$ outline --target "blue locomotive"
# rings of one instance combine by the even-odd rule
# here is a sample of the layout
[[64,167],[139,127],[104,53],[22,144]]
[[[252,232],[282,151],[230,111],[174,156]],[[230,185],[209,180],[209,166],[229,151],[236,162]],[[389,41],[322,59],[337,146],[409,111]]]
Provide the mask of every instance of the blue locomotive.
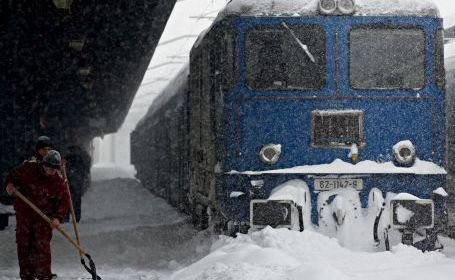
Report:
[[386,0],[365,1],[341,0],[288,0],[252,1],[232,0],[220,13],[210,28],[200,36],[191,51],[189,64],[152,105],[131,135],[131,160],[137,170],[137,176],[147,188],[164,197],[173,205],[192,216],[194,224],[202,228],[210,227],[228,234],[260,229],[269,226],[302,230],[311,228],[347,240],[351,237],[388,246],[396,234],[404,242],[426,250],[438,248],[437,233],[445,226],[447,215],[445,208],[446,187],[445,76],[444,72],[442,20],[435,6],[430,1],[398,0],[392,8]]

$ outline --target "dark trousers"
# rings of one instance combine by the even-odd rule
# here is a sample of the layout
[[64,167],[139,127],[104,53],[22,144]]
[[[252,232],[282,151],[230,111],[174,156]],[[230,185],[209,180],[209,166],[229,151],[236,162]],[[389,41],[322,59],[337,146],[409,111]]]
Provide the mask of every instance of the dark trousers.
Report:
[[[79,222],[81,218],[81,201],[82,193],[83,179],[84,178],[72,175],[71,176],[72,172],[70,172],[69,175],[68,179],[69,183],[70,193],[73,206],[74,209],[76,222]],[[69,222],[71,214],[69,211],[66,216],[63,218],[62,222],[64,223]]]
[[52,229],[48,223],[44,221],[36,220],[40,217],[30,218],[21,216],[16,214],[17,223],[16,232],[16,237],[17,249],[20,272],[20,276],[22,280],[33,280],[36,278],[39,280],[51,280],[51,252],[50,243],[52,236]]

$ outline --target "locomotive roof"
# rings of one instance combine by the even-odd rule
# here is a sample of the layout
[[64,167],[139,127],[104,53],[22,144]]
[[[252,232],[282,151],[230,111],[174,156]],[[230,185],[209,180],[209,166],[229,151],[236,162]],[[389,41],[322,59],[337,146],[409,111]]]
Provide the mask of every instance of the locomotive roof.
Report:
[[[319,0],[231,0],[219,14],[217,20],[232,16],[252,17],[271,16],[298,16],[319,15],[318,8]],[[439,12],[435,3],[431,0],[355,0],[356,6],[355,16],[420,16],[439,17]]]

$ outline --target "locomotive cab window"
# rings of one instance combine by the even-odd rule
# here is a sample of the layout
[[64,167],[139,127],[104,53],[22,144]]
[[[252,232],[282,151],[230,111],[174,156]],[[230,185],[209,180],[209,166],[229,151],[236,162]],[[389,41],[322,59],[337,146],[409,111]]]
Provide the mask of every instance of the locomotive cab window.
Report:
[[312,26],[296,26],[288,25],[283,22],[282,24],[271,28],[251,29],[246,32],[245,37],[245,80],[248,87],[253,90],[281,90],[304,89],[319,89],[323,87],[325,79],[325,33],[320,27]]
[[349,78],[350,84],[353,88],[358,89],[421,89],[425,84],[425,34],[421,29],[401,28],[358,28],[350,31],[349,38]]
[[311,111],[311,145],[314,147],[350,147],[354,143],[361,147],[364,143],[363,136],[363,112],[356,110],[351,110],[347,111]]

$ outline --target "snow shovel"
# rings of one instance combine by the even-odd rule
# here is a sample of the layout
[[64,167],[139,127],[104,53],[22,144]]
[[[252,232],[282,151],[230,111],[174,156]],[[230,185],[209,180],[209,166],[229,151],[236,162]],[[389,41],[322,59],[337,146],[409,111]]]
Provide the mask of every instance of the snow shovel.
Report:
[[[67,177],[66,168],[66,162],[64,162],[62,168],[62,170],[65,182],[66,190],[68,194],[70,203],[70,210],[72,223],[76,238],[77,245],[80,247],[80,243],[79,232],[77,228],[76,221],[75,213],[70,191],[69,182]],[[79,253],[81,258],[81,262],[88,272],[92,274],[93,280],[95,280],[95,276],[96,277],[100,279],[96,274],[96,269],[94,264],[90,257],[88,257],[89,259],[90,268],[86,266],[84,259],[84,255],[87,255],[80,251],[79,249]]]
[[[94,263],[90,255],[86,253],[84,249],[77,243],[73,240],[69,234],[60,227],[55,228],[78,250],[81,256],[81,262],[84,267],[92,276],[92,280],[101,280],[101,277],[96,274],[96,268]],[[38,214],[46,221],[50,224],[52,223],[51,219],[45,214],[28,199],[24,195],[14,188],[13,190],[14,194],[22,200],[34,210]],[[87,266],[83,257],[83,256],[87,257],[89,262],[89,266]]]

